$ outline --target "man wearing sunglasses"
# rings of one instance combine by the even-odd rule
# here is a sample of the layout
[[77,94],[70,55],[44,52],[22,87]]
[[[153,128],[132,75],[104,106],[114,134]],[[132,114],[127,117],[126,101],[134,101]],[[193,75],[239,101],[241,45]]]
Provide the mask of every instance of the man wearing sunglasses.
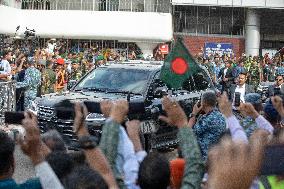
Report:
[[[275,80],[275,84],[269,86],[268,91],[268,96],[270,97],[278,94],[275,94],[275,91],[279,91],[280,92],[280,89],[282,85],[284,82],[283,78],[284,80],[282,73],[280,76],[280,74],[276,76]],[[275,90],[278,89],[279,89],[279,90]]]

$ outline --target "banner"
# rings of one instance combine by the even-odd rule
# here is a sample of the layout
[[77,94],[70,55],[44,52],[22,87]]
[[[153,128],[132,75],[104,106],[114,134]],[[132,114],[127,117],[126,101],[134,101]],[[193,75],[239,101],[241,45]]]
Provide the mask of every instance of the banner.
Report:
[[233,56],[233,44],[231,43],[205,43],[204,50],[204,55],[205,57],[209,57],[211,55],[219,54],[221,56],[225,54],[226,54],[230,57],[232,54]]
[[164,44],[159,46],[159,50],[160,50],[162,54],[168,54],[169,52],[169,45],[168,44]]

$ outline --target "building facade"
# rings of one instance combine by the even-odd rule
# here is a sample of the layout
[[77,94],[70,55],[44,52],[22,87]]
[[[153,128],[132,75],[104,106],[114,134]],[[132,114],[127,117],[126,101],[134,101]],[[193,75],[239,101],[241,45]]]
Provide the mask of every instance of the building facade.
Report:
[[199,0],[172,0],[173,8],[174,32],[175,36],[182,36],[192,54],[200,53],[206,46],[205,44],[209,42],[216,43],[228,43],[232,44],[234,53],[238,58],[244,51],[248,55],[262,55],[266,52],[275,53],[277,49],[284,46],[284,0]]
[[267,52],[273,53],[279,48],[284,46],[284,0],[173,0],[0,0],[0,34],[4,34],[14,35],[16,26],[22,26],[16,35],[23,36],[26,27],[36,30],[37,35],[43,38],[63,38],[89,40],[112,40],[116,43],[123,42],[123,43],[134,42],[139,46],[144,54],[152,54],[157,45],[166,42],[170,42],[175,37],[182,37],[193,55],[205,50],[208,43],[229,44],[232,48],[234,54],[238,57],[244,52],[248,55],[261,55]]

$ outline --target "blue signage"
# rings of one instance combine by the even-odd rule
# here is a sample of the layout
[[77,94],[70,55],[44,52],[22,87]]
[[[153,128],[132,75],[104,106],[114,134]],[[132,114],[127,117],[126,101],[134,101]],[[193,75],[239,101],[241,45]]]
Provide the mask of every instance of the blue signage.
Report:
[[221,56],[225,54],[227,54],[229,56],[233,55],[233,44],[231,43],[205,43],[204,53],[205,57],[209,57],[209,56],[217,54]]

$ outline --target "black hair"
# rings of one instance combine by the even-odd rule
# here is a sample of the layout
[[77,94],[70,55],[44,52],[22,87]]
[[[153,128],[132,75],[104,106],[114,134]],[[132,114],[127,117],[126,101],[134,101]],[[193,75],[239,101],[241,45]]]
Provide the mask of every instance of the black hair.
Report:
[[88,164],[86,160],[86,157],[83,151],[73,151],[68,153],[71,158],[72,158],[74,165],[75,166],[89,165]]
[[138,174],[138,183],[141,189],[166,189],[168,186],[170,182],[170,168],[168,160],[162,155],[158,153],[154,152],[146,156],[140,165],[139,171]]
[[242,71],[239,75],[243,75],[247,76],[247,72],[246,71]]
[[8,136],[8,134],[3,131],[0,131],[0,175],[6,174],[13,166],[14,162],[14,156],[13,156],[15,148],[15,144],[13,140]]
[[4,57],[13,51],[7,50],[6,49],[3,53],[3,57],[6,58]]
[[203,94],[201,98],[204,103],[209,106],[214,107],[216,106],[217,102],[217,97],[214,91],[208,91],[204,93]]
[[81,167],[76,167],[63,181],[65,189],[108,189],[108,187],[106,183],[100,174],[96,171],[86,166],[79,166]]
[[60,151],[56,151],[51,153],[46,157],[46,160],[49,164],[59,179],[61,180],[70,173],[71,173],[72,169],[73,169],[74,165],[72,158],[65,152]]

